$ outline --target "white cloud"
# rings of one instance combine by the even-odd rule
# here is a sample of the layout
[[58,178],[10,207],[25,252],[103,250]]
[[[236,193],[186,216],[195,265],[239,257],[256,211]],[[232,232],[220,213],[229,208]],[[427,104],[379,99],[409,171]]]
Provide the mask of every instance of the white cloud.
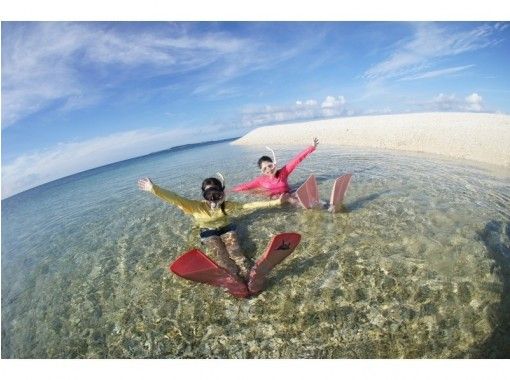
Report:
[[473,93],[465,98],[466,104],[467,102],[467,107],[466,109],[470,111],[482,111],[484,107],[483,106],[482,102],[483,100],[481,96],[476,93]]
[[441,93],[440,94],[434,97],[432,101],[432,105],[438,110],[450,111],[457,110],[459,107],[459,103],[455,95],[454,94],[448,95]]
[[414,102],[410,104],[411,108],[409,111],[443,111],[454,112],[452,111],[461,112],[479,112],[486,111],[485,105],[483,103],[483,99],[478,93],[473,93],[463,98],[459,98],[454,94],[448,94],[440,93],[432,98],[432,100],[424,102]]
[[503,29],[494,25],[483,25],[467,31],[455,31],[451,28],[447,29],[442,27],[438,24],[426,23],[415,23],[415,36],[410,40],[403,40],[397,44],[395,49],[387,59],[369,68],[364,74],[365,78],[372,81],[396,78],[411,78],[415,79],[450,74],[448,69],[430,71],[430,67],[440,58],[452,56],[498,44],[501,41],[493,37],[495,33],[499,32]]
[[506,29],[510,26],[510,23],[508,22],[497,22],[494,26],[496,30],[502,31]]
[[[242,39],[228,36],[223,33],[213,32],[199,34],[184,27],[167,24],[167,29],[155,29],[150,32],[143,32],[112,28],[102,23],[93,23],[38,22],[34,23],[8,23],[2,29],[2,128],[6,127],[27,116],[43,109],[58,101],[69,108],[83,107],[101,99],[101,92],[110,89],[115,81],[124,80],[130,76],[129,70],[148,64],[152,70],[146,70],[147,75],[158,75],[162,73],[177,73],[198,69],[227,58],[226,66],[234,67],[240,56],[248,56],[246,47],[255,46]],[[90,83],[90,78],[83,78],[83,71],[94,72],[95,83]]]
[[280,123],[293,122],[304,120],[309,120],[333,117],[363,115],[379,115],[403,112],[425,112],[444,111],[451,112],[455,111],[460,112],[483,112],[487,110],[483,102],[483,98],[475,92],[461,99],[454,94],[449,94],[441,93],[426,101],[409,101],[406,103],[402,102],[402,106],[398,109],[391,107],[382,105],[374,108],[356,108],[351,105],[348,106],[345,97],[341,96],[326,96],[322,102],[312,99],[304,101],[298,100],[290,106],[273,107],[275,106],[255,107],[245,109],[242,114],[241,125],[244,127],[249,128]]
[[345,99],[343,96],[339,96],[336,98],[333,96],[327,96],[325,100],[322,102],[321,107],[324,108],[337,108],[342,107],[345,103]]
[[245,127],[254,127],[264,125],[287,122],[302,120],[315,119],[345,115],[350,114],[345,107],[346,101],[344,96],[328,96],[321,102],[314,99],[309,99],[305,101],[297,100],[294,105],[279,107],[268,106],[260,108],[248,108],[243,111],[241,123]]
[[363,114],[368,115],[379,115],[390,114],[392,113],[392,109],[389,107],[385,107],[383,108],[368,109],[364,111],[363,110]]
[[296,105],[301,108],[304,107],[313,107],[317,106],[318,102],[317,101],[313,99],[311,99],[304,101],[298,100],[296,101]]
[[135,130],[92,139],[87,141],[80,142],[62,143],[50,149],[19,156],[13,162],[2,166],[2,197],[4,198],[44,183],[82,171],[111,163],[165,149],[177,145],[174,141],[179,141],[179,145],[196,141],[197,131],[192,131],[182,129],[169,131],[145,130]]
[[400,79],[400,80],[404,81],[420,79],[431,78],[454,74],[468,69],[476,65],[471,64],[471,65],[460,66],[437,70],[428,71],[422,72],[418,74],[407,76]]
[[135,24],[136,29],[127,23],[90,23],[46,22],[20,23],[10,22],[2,26],[2,128],[7,127],[29,115],[58,104],[59,109],[66,110],[89,106],[102,100],[121,83],[142,75],[148,78],[152,76],[191,73],[186,79],[187,93],[215,98],[234,97],[233,91],[240,91],[235,88],[227,93],[221,89],[227,87],[230,80],[254,71],[268,69],[299,54],[304,50],[312,48],[320,37],[315,35],[301,39],[288,48],[283,48],[279,43],[257,38],[250,38],[213,30],[207,31],[193,23],[175,23]]

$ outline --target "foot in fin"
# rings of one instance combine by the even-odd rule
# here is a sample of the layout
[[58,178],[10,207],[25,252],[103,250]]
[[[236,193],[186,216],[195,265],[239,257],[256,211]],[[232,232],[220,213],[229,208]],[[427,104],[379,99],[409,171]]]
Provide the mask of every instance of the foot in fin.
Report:
[[301,204],[305,209],[309,209],[315,207],[320,206],[320,201],[317,183],[314,175],[311,175],[295,192],[296,196]]
[[330,204],[328,210],[333,213],[337,212],[343,209],[343,202],[346,192],[351,180],[352,173],[348,173],[336,179],[333,186],[330,199]]
[[283,233],[273,237],[263,254],[257,261],[250,272],[248,284],[248,288],[252,295],[255,295],[259,293],[264,289],[267,277],[270,271],[277,265],[292,253],[299,243],[301,238],[301,235],[297,233]]
[[238,277],[230,273],[225,269],[219,266],[198,249],[193,249],[183,254],[169,266],[169,270],[177,275],[186,279],[207,284],[225,289],[231,294],[236,297],[244,298],[249,297],[250,293],[247,288],[246,284]]

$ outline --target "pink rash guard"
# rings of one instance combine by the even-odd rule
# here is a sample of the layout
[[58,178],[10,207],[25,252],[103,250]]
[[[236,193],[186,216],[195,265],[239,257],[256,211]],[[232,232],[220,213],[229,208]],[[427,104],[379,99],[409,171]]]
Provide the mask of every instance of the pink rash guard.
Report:
[[261,175],[257,177],[252,181],[237,185],[231,190],[237,192],[253,190],[263,190],[267,195],[272,196],[278,195],[289,192],[290,190],[288,183],[288,177],[298,165],[302,161],[315,150],[315,146],[310,146],[300,153],[285,165],[283,168],[279,169],[274,177],[270,177],[266,175]]

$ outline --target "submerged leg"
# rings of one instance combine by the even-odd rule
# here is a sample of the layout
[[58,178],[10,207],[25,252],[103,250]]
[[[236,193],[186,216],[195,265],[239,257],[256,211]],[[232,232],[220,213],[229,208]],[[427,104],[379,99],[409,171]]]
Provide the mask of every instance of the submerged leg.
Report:
[[303,208],[303,207],[297,196],[295,192],[293,193],[291,193],[291,194],[287,201],[290,204],[296,207],[298,207]]
[[220,236],[225,245],[229,256],[237,265],[239,272],[240,276],[247,280],[249,272],[251,265],[249,260],[243,253],[240,246],[237,233],[235,231],[231,231]]
[[220,266],[226,269],[227,271],[236,276],[238,275],[239,269],[235,262],[230,258],[226,247],[222,239],[218,236],[212,236],[202,239],[202,243],[206,244],[207,252],[216,263]]

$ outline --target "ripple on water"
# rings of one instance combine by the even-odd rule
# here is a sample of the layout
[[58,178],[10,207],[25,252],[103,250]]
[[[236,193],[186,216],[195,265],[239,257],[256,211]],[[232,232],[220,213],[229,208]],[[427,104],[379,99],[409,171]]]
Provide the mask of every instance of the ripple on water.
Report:
[[[253,162],[265,149],[215,145],[136,161],[51,188],[45,192],[22,195],[29,200],[18,201],[16,196],[2,204],[2,357],[31,358],[162,358],[393,358],[504,357],[509,330],[496,326],[508,326],[508,278],[510,254],[510,188],[507,177],[499,177],[486,170],[444,159],[341,148],[321,148],[305,161],[290,178],[294,187],[315,172],[323,199],[327,199],[335,177],[346,172],[355,173],[345,203],[345,212],[333,215],[317,210],[297,210],[291,207],[256,212],[237,219],[244,249],[254,259],[262,252],[272,234],[283,231],[299,231],[303,237],[300,246],[270,277],[267,290],[258,297],[247,300],[234,299],[218,289],[185,281],[168,273],[167,264],[183,251],[200,244],[189,218],[135,188],[136,178],[149,174],[159,183],[189,197],[198,197],[200,180],[220,169],[232,185],[257,174]],[[216,157],[215,171],[197,164],[207,157]],[[293,156],[294,150],[278,149],[280,163]],[[233,195],[237,200],[250,200],[247,195]],[[51,197],[56,190],[62,197]]]

